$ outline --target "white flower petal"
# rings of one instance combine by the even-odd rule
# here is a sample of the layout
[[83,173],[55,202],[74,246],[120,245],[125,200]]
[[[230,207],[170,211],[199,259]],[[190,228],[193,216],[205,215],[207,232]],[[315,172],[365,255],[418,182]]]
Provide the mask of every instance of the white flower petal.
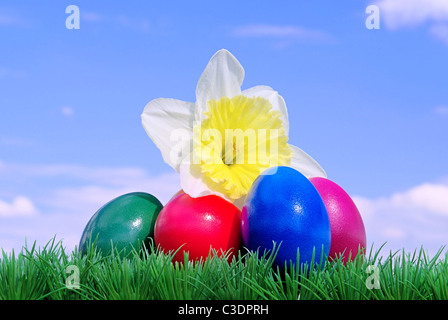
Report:
[[218,100],[222,97],[232,97],[241,94],[241,87],[244,77],[244,69],[238,61],[229,51],[222,49],[215,53],[214,55],[210,60],[199,80],[196,89],[196,106],[197,104],[196,117],[196,121],[202,121],[204,117],[204,113],[207,109],[207,101],[214,99]]
[[190,102],[186,102],[174,99],[158,98],[148,103],[145,108],[141,116],[144,129],[152,140],[161,151],[164,161],[179,172],[179,167],[182,159],[191,152],[191,143],[193,131],[193,124],[195,104]]
[[282,96],[278,94],[279,93],[268,86],[260,85],[245,90],[241,93],[248,97],[262,97],[269,100],[274,110],[280,111],[282,115],[281,119],[283,123],[285,129],[285,133],[288,137],[289,133],[289,125],[288,114],[286,104]]
[[310,156],[302,150],[295,146],[289,145],[292,149],[294,154],[289,166],[297,170],[301,173],[308,178],[315,177],[322,177],[326,178],[327,176],[325,172],[321,166]]

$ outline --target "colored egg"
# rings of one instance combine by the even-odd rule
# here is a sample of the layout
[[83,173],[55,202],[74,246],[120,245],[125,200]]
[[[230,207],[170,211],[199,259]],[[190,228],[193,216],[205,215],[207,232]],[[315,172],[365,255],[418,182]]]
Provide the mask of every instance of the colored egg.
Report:
[[188,252],[189,261],[194,261],[201,258],[206,259],[213,249],[220,255],[224,252],[229,252],[229,261],[238,251],[241,244],[241,235],[240,230],[241,216],[241,212],[238,208],[228,201],[218,196],[212,195],[194,198],[185,193],[181,193],[173,198],[167,203],[158,216],[155,226],[155,244],[161,248],[165,253],[178,251],[174,256],[173,261],[184,262],[184,252]]
[[329,256],[332,259],[343,254],[342,260],[345,263],[350,255],[352,261],[361,249],[366,248],[366,234],[362,218],[354,202],[344,189],[334,182],[325,178],[311,178],[310,180],[319,192],[326,206],[329,217],[331,230],[331,244]]
[[178,196],[179,195],[184,193],[184,192],[182,189],[180,190],[172,196],[170,200],[169,201]]
[[242,210],[242,222],[241,226],[243,245],[253,251],[259,250],[262,254],[265,250],[273,250],[273,242],[280,245],[273,265],[297,264],[297,251],[299,251],[299,264],[307,263],[310,267],[314,255],[314,260],[316,265],[321,262],[321,256],[325,260],[329,253],[331,237],[329,219],[325,206],[318,192],[308,179],[298,171],[289,167],[280,166],[271,168],[267,170],[255,180],[249,192]]
[[80,239],[79,247],[80,253],[86,253],[88,245],[96,240],[96,248],[104,255],[112,254],[112,250],[117,250],[123,254],[130,253],[133,248],[138,249],[144,244],[148,244],[150,238],[154,238],[154,227],[157,217],[163,206],[157,198],[150,194],[142,192],[135,192],[122,195],[112,200],[99,209],[91,218],[87,224]]

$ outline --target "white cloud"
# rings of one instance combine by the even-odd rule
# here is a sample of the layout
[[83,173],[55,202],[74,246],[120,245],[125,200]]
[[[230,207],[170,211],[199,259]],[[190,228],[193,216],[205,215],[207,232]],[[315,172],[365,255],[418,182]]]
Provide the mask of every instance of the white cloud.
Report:
[[233,30],[233,35],[243,37],[282,37],[305,38],[320,38],[326,36],[326,34],[320,31],[312,30],[303,28],[298,26],[290,25],[279,25],[257,24],[253,24],[251,25],[239,26]]
[[10,26],[18,27],[16,26],[21,27],[26,25],[26,23],[23,19],[18,17],[18,16],[8,13],[4,12],[0,12],[0,27],[12,27]]
[[376,248],[387,241],[386,248],[393,251],[405,248],[406,251],[412,251],[418,249],[422,246],[433,254],[444,245],[448,245],[448,234],[446,231],[448,227],[448,184],[436,183],[424,183],[408,190],[396,193],[386,197],[371,199],[359,196],[353,196],[353,199],[358,207],[363,218],[369,244],[374,243]]
[[29,249],[35,241],[38,247],[42,247],[55,236],[57,240],[62,240],[65,248],[69,254],[79,243],[80,237],[87,221],[85,215],[51,214],[43,214],[36,216],[31,216],[24,219],[16,219],[0,220],[0,247],[6,252],[10,252],[13,250],[19,252],[26,242]]
[[17,79],[21,79],[27,77],[27,73],[22,70],[18,70],[12,69],[8,67],[0,66],[0,78],[7,78],[16,80]]
[[63,115],[67,117],[70,117],[74,115],[74,109],[72,107],[68,106],[62,106],[61,109],[62,116]]
[[119,15],[115,20],[115,22],[119,24],[121,26],[132,30],[147,33],[152,30],[151,29],[151,25],[148,19],[141,19],[133,17],[128,17],[124,15]]
[[428,34],[434,38],[448,45],[448,1],[444,0],[380,0],[377,4],[380,9],[380,16],[386,27],[392,30],[403,28],[413,28],[428,25]]
[[100,23],[107,24],[111,27],[113,25],[139,32],[148,33],[152,30],[152,25],[150,21],[146,18],[132,17],[122,14],[115,16],[107,16],[91,11],[81,11],[81,20],[84,21],[84,20],[91,23]]
[[[7,172],[11,175],[23,175],[31,179],[62,180],[67,180],[77,186],[73,189],[72,184],[65,185],[57,189],[59,197],[62,192],[84,192],[89,188],[99,188],[98,192],[110,194],[110,190],[117,192],[134,191],[146,191],[159,197],[162,202],[169,200],[170,195],[173,190],[173,186],[180,186],[178,174],[174,173],[161,174],[157,176],[150,175],[145,169],[137,167],[102,167],[75,165],[33,165],[5,164],[0,168],[0,172]],[[95,194],[94,190],[91,191]]]
[[432,36],[448,45],[448,23],[446,24],[440,24],[432,26],[429,31]]
[[267,38],[276,40],[277,42],[275,46],[280,49],[288,46],[298,41],[304,41],[316,43],[330,43],[335,41],[330,35],[323,31],[310,29],[294,25],[281,25],[259,24],[250,24],[248,25],[238,26],[232,30],[231,35],[235,37],[250,38]]
[[377,4],[380,9],[382,19],[384,19],[386,26],[392,29],[421,25],[426,22],[437,22],[448,21],[448,1],[444,0],[380,0]]
[[[34,143],[30,140],[17,137],[7,136],[0,136],[0,145],[6,146],[23,147],[29,147],[33,145]],[[0,169],[1,171],[1,167]]]
[[448,217],[448,185],[426,183],[402,193],[394,194],[390,199],[391,203],[398,207],[405,209],[417,209],[435,214],[439,214]]
[[8,26],[14,24],[16,21],[17,20],[13,17],[5,15],[0,13],[0,25],[3,26]]
[[11,203],[0,199],[0,217],[6,218],[27,217],[36,215],[38,213],[32,201],[28,198],[24,196],[18,196],[14,197]]
[[[41,203],[46,206],[52,208],[52,211],[71,213],[76,214],[80,212],[86,212],[92,214],[103,205],[114,198],[127,193],[139,191],[145,192],[155,195],[164,205],[180,188],[178,176],[176,173],[165,174],[153,177],[143,175],[138,178],[131,175],[127,177],[117,168],[117,175],[111,178],[109,182],[106,182],[105,177],[100,174],[96,184],[90,183],[86,185],[76,186],[67,186],[54,189],[50,196],[41,199]],[[108,172],[112,173],[111,168]]]
[[[90,166],[72,165],[40,165],[14,164],[0,161],[0,197],[13,200],[5,201],[0,200],[0,246],[6,250],[14,249],[19,250],[24,243],[25,237],[30,242],[36,240],[38,245],[43,245],[55,235],[62,240],[68,250],[72,250],[78,243],[84,228],[91,216],[102,206],[114,198],[126,193],[138,191],[150,193],[156,197],[164,204],[180,189],[179,177],[176,172],[152,176],[144,168],[120,167],[111,167],[107,168]],[[22,192],[26,189],[27,197],[14,195],[14,193]]]
[[84,20],[91,22],[98,22],[104,20],[104,16],[95,12],[87,11],[81,11],[80,13],[80,17],[83,21]]
[[440,105],[436,107],[433,110],[436,114],[446,116],[448,116],[448,106]]

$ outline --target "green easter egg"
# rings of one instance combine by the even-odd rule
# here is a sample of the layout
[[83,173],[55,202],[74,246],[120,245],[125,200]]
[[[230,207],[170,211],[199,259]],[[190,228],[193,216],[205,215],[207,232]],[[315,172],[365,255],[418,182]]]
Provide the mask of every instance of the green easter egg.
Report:
[[96,248],[104,255],[108,255],[112,253],[112,249],[125,254],[131,252],[132,248],[139,249],[143,243],[147,244],[150,238],[154,238],[154,227],[157,217],[163,206],[157,198],[150,194],[142,192],[135,192],[122,195],[112,200],[99,209],[91,218],[84,230],[79,245],[79,251],[84,255],[87,251],[88,246],[96,240]]

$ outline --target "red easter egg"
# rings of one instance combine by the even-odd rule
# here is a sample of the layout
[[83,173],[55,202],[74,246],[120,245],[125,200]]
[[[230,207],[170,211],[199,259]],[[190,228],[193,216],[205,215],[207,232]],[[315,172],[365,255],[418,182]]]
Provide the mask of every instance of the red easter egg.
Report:
[[204,259],[208,257],[211,249],[216,250],[219,255],[230,250],[229,261],[237,253],[241,243],[241,235],[240,231],[241,217],[241,211],[234,205],[228,201],[216,195],[211,195],[202,197],[194,198],[185,193],[181,193],[169,201],[160,212],[156,221],[154,231],[154,239],[156,246],[159,246],[165,252],[174,251],[182,247],[174,256],[173,261],[184,262],[184,251],[189,252],[189,260],[194,261],[202,257]]
[[366,247],[366,234],[362,218],[355,204],[349,195],[339,185],[328,179],[319,177],[310,178],[311,183],[315,186],[322,198],[327,210],[330,222],[331,236],[331,242],[329,258],[333,259],[343,253],[342,260],[344,265],[350,255],[352,261],[359,251]]

